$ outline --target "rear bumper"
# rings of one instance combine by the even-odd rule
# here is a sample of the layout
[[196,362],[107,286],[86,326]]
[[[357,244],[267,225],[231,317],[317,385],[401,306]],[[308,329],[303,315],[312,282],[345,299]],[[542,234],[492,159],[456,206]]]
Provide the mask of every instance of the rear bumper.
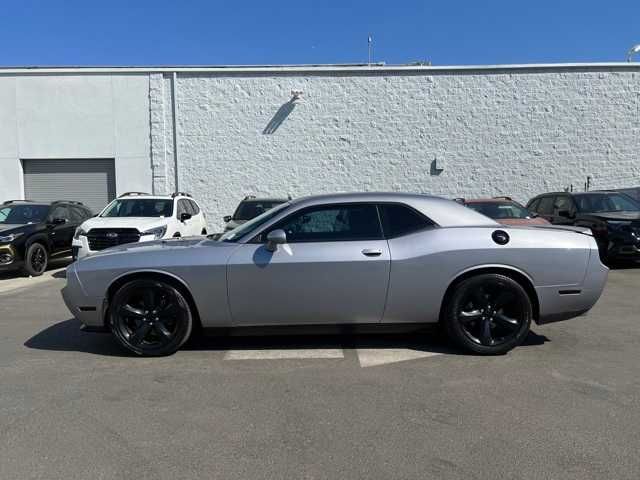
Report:
[[552,286],[536,287],[540,308],[537,324],[545,324],[570,319],[585,314],[596,304],[604,289],[608,276],[609,269],[600,261],[598,250],[595,248],[591,250],[584,280],[581,285]]

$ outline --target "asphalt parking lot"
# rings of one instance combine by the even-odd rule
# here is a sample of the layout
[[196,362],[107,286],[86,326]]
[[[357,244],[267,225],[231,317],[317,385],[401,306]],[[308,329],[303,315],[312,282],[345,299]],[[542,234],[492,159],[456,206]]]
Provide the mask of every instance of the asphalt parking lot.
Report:
[[[58,294],[64,283],[63,271],[56,271],[44,280],[0,292],[0,479],[47,478],[155,478],[171,479],[192,478],[398,479],[453,478],[583,479],[594,478],[637,479],[640,475],[640,384],[639,269],[612,270],[604,296],[588,316],[542,327],[535,327],[526,344],[505,356],[488,358],[463,355],[434,338],[407,336],[209,338],[193,342],[174,356],[156,359],[131,358],[106,335],[81,333]],[[18,281],[5,276],[0,283]]]

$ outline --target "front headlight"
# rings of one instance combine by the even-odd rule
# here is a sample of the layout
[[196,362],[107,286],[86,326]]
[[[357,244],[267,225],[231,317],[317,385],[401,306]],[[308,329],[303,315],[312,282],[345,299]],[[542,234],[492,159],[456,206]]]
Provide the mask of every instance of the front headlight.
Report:
[[77,227],[74,234],[74,239],[78,240],[80,236],[86,236],[87,234],[87,232],[83,229],[81,227]]
[[25,233],[22,232],[20,233],[15,233],[3,236],[0,236],[0,243],[11,243],[15,240],[20,237]]
[[160,239],[165,235],[167,228],[166,226],[160,226],[162,227],[157,227],[146,231],[141,233],[141,236],[148,236],[152,235],[154,236],[154,240]]

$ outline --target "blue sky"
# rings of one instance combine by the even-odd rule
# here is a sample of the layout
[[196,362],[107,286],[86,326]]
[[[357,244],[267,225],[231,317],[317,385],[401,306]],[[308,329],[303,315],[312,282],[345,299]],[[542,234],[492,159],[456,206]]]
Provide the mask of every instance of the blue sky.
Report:
[[640,42],[640,0],[608,1],[577,0],[443,1],[348,1],[262,0],[208,1],[64,0],[3,0],[1,4],[0,65],[149,65],[172,64],[279,64],[364,62],[367,57],[367,37],[370,32],[374,40],[374,59],[392,64],[431,60],[434,65],[601,61],[622,61],[629,46]]

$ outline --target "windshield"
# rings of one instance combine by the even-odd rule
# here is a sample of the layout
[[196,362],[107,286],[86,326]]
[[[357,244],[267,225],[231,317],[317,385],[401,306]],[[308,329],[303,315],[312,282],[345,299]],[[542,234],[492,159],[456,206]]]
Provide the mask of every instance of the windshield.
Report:
[[171,217],[173,212],[173,199],[117,199],[107,206],[99,217]]
[[237,208],[233,216],[233,220],[250,220],[256,217],[278,205],[284,203],[284,201],[276,200],[250,200],[241,202]]
[[49,209],[49,205],[37,205],[19,204],[21,205],[0,206],[0,224],[22,224],[39,223],[44,222],[47,216]]
[[256,217],[244,224],[222,235],[218,240],[220,241],[233,242],[250,232],[256,229],[270,220],[291,204],[288,203],[284,203]]
[[475,202],[466,204],[468,207],[480,213],[493,219],[524,219],[529,218],[533,215],[527,209],[515,203],[507,202]]
[[636,211],[640,210],[640,205],[631,198],[622,194],[600,193],[591,193],[589,194],[576,195],[575,199],[577,204],[578,211],[585,213],[600,213],[609,212],[632,211]]

